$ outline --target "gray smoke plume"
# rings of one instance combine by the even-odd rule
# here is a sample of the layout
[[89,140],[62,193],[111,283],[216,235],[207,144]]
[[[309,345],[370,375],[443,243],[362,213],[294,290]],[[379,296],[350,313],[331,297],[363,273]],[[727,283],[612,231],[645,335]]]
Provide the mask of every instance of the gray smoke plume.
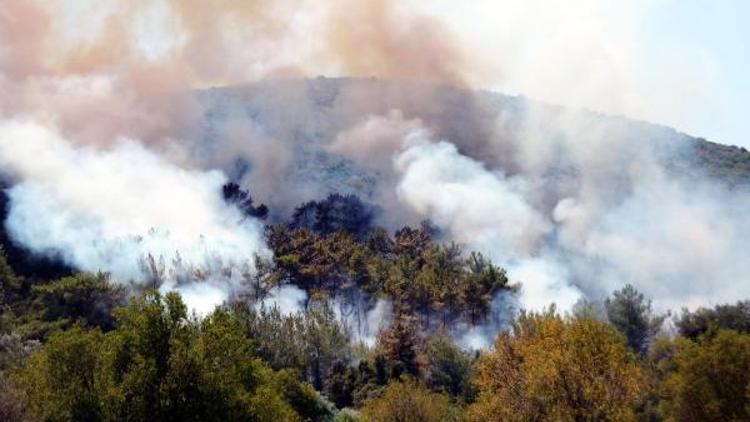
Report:
[[[423,216],[431,219],[455,240],[487,254],[508,269],[511,280],[522,282],[520,306],[537,309],[553,303],[567,311],[581,296],[600,297],[629,282],[653,298],[661,309],[727,301],[750,294],[750,286],[737,283],[750,268],[750,263],[741,257],[748,246],[748,197],[740,190],[731,190],[718,182],[701,177],[682,177],[668,172],[662,159],[677,152],[658,143],[628,142],[628,136],[604,136],[598,123],[573,114],[560,116],[556,122],[546,119],[543,126],[530,117],[525,123],[523,142],[516,153],[520,168],[513,176],[462,154],[451,143],[426,137],[423,128],[406,136],[402,148],[394,154],[394,167],[401,176],[396,188],[399,199]],[[542,130],[547,132],[544,139],[557,141],[534,144],[534,136],[541,136]],[[607,129],[613,135],[620,129],[615,126]]]
[[[538,308],[553,302],[568,310],[579,297],[600,297],[630,282],[664,308],[719,302],[750,296],[749,272],[750,196],[696,172],[679,170],[688,138],[664,128],[467,89],[507,87],[547,101],[675,123],[683,111],[712,99],[717,91],[696,61],[670,68],[643,90],[633,6],[604,7],[594,0],[575,2],[480,0],[455,10],[447,0],[403,2],[389,0],[301,2],[264,0],[247,2],[185,0],[80,2],[3,0],[0,11],[0,173],[11,178],[10,213],[5,224],[14,240],[37,254],[56,256],[80,270],[112,272],[116,280],[179,290],[199,313],[247,288],[256,255],[267,255],[260,224],[221,201],[221,185],[230,179],[250,189],[255,199],[271,206],[271,221],[283,221],[297,204],[336,192],[357,194],[382,208],[379,224],[391,229],[430,218],[451,239],[488,255],[522,285],[519,307]],[[493,324],[470,330],[464,344],[478,344],[499,325],[510,298],[495,300]],[[294,310],[307,299],[290,287],[273,292],[269,300]],[[367,315],[386,315],[386,304],[358,311],[358,326],[381,326]],[[293,79],[322,73],[361,77],[357,80]],[[360,334],[366,340],[373,330],[366,327]],[[245,86],[208,89],[251,82]]]
[[18,181],[9,189],[10,209],[5,225],[11,236],[34,253],[57,256],[72,267],[82,270],[110,272],[115,280],[142,285],[152,283],[168,290],[175,289],[183,293],[190,306],[202,313],[227,299],[234,290],[240,290],[245,276],[254,270],[254,256],[268,254],[262,238],[262,225],[225,203],[221,196],[221,187],[227,181],[221,173],[188,171],[173,165],[136,142],[123,140],[104,150],[73,146],[57,134],[34,123],[11,121],[0,124],[0,167]]

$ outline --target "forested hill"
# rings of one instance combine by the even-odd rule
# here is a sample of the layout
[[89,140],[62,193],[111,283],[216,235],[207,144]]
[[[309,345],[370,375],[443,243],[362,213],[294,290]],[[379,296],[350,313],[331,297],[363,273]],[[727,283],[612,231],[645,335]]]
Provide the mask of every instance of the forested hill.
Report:
[[[750,153],[743,149],[715,144],[659,126],[531,102],[522,98],[434,85],[366,79],[317,79],[268,82],[188,93],[202,106],[182,137],[191,166],[174,169],[172,161],[138,153],[169,169],[172,182],[145,201],[137,191],[123,190],[141,215],[172,204],[179,207],[177,215],[192,231],[202,211],[217,210],[220,232],[257,234],[263,248],[251,249],[254,237],[239,237],[238,245],[248,260],[223,262],[212,250],[205,250],[205,264],[151,253],[149,236],[96,237],[92,243],[97,254],[108,245],[135,244],[132,266],[141,272],[130,280],[57,263],[54,258],[84,243],[82,236],[34,256],[15,242],[4,224],[0,235],[0,421],[428,421],[601,420],[750,420],[750,301],[726,267],[746,250],[740,241],[716,248],[723,237],[749,238],[729,224],[712,237],[710,223],[730,214],[698,212],[681,196],[671,205],[658,189],[653,200],[616,208],[637,190],[626,180],[636,174],[639,188],[657,178],[688,184],[688,199],[699,198],[689,182],[713,178],[706,186],[723,194],[706,208],[723,210],[726,198],[744,199],[750,179]],[[654,236],[625,237],[640,253],[625,266],[646,269],[643,281],[603,285],[604,295],[582,294],[564,310],[556,307],[560,294],[530,311],[519,309],[520,297],[544,283],[544,278],[516,277],[511,264],[494,259],[495,250],[449,237],[459,231],[427,218],[415,221],[384,194],[403,187],[392,170],[403,127],[433,132],[421,146],[443,146],[440,159],[464,166],[444,186],[487,182],[477,201],[467,194],[446,200],[460,218],[477,224],[456,226],[479,234],[506,226],[516,207],[531,219],[544,211],[558,225],[576,187],[584,185],[583,196],[600,193],[592,208],[616,207],[603,222],[631,222],[623,231],[648,233],[649,226],[659,226]],[[668,295],[691,283],[726,288],[739,302],[666,311],[653,306],[647,288],[664,280]],[[367,133],[355,140],[384,142],[388,150],[380,157],[370,151],[359,163],[332,147],[354,127]],[[565,249],[559,229],[543,237],[545,248],[558,247],[566,261],[594,269],[604,261],[600,248],[587,255]],[[196,190],[205,179],[212,183],[206,207],[170,200],[170,189]],[[515,195],[489,200],[496,191],[508,191],[513,174],[534,182],[528,204]],[[56,223],[63,214],[75,230],[108,217],[102,214],[64,213],[63,206],[50,208]],[[560,150],[541,145],[547,161],[536,169],[527,165],[535,158],[521,141],[534,140],[559,144]],[[18,209],[18,189],[1,191],[2,221]],[[125,172],[133,160],[105,172],[104,188],[118,191],[111,173]],[[85,208],[106,208],[99,188],[86,195]],[[673,220],[678,242],[659,242],[665,225]],[[633,214],[647,208],[673,211],[665,217]],[[385,116],[387,125],[360,126],[370,116]],[[576,159],[605,153],[610,144],[615,151],[604,161]],[[107,155],[91,154],[96,168],[108,167]],[[437,166],[422,179],[438,179],[446,167]],[[199,178],[185,178],[195,165],[208,173]],[[703,218],[679,220],[686,208]],[[106,258],[132,257],[115,248]],[[491,214],[491,227],[472,214]],[[653,273],[668,265],[667,278],[655,278]],[[21,221],[39,226],[40,213]],[[564,138],[584,136],[575,146]],[[34,195],[30,208],[46,198]],[[593,173],[579,167],[595,162]],[[708,251],[708,262],[693,250]],[[208,237],[199,232],[199,250]],[[629,167],[640,159],[650,165]],[[57,178],[48,194],[57,194]],[[82,177],[71,186],[78,193]]]
[[[665,126],[587,111],[546,104],[518,96],[424,83],[374,79],[318,77],[314,79],[273,80],[246,85],[206,89],[194,93],[205,113],[191,133],[206,139],[216,136],[217,128],[228,119],[243,117],[258,122],[269,136],[298,146],[303,156],[317,155],[320,160],[298,167],[299,174],[310,178],[310,173],[321,168],[342,168],[342,164],[325,155],[319,148],[334,139],[337,135],[371,115],[386,115],[392,110],[399,110],[406,119],[419,119],[440,138],[455,143],[465,153],[484,161],[492,161],[493,143],[507,144],[520,141],[524,123],[533,119],[539,130],[550,138],[561,135],[553,123],[560,119],[577,120],[593,132],[600,142],[630,142],[657,145],[665,151],[664,164],[678,174],[698,177],[707,175],[733,186],[750,184],[750,152],[743,147],[731,146],[687,135]],[[342,178],[322,173],[334,190],[342,190]],[[507,172],[513,172],[515,163],[510,158],[500,163]],[[345,176],[362,176],[359,169],[347,168]]]

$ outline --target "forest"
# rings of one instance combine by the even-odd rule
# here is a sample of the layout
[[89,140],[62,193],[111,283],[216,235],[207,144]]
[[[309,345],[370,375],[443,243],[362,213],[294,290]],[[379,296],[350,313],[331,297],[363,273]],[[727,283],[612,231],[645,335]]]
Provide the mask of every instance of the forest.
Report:
[[[419,227],[404,227],[392,233],[374,225],[375,208],[352,195],[334,195],[300,205],[287,223],[267,223],[264,235],[273,257],[256,259],[256,273],[247,279],[247,290],[204,316],[188,309],[178,293],[163,291],[158,259],[145,260],[144,273],[153,281],[150,288],[133,288],[103,273],[79,273],[52,262],[35,260],[9,242],[0,259],[2,311],[0,318],[0,420],[17,421],[212,421],[421,421],[608,420],[681,421],[750,419],[750,300],[666,314],[656,314],[648,298],[628,284],[602,300],[581,300],[571,312],[561,313],[552,305],[542,311],[513,310],[499,323],[493,303],[496,297],[511,296],[521,287],[510,282],[505,272],[481,254],[441,240],[441,233],[427,221]],[[224,186],[223,198],[253,218],[267,218],[267,206],[255,204],[247,192],[232,184]],[[264,299],[281,286],[294,286],[307,294],[303,308],[291,313]],[[489,348],[474,349],[457,340],[461,330],[490,324],[499,327]],[[380,301],[391,305],[387,324],[380,325],[369,343],[360,335],[366,315]]]

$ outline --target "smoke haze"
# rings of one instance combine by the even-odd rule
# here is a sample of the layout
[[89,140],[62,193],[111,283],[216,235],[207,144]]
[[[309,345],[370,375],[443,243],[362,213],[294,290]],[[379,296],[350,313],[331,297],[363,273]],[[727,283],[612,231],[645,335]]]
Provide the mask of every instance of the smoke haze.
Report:
[[[701,101],[712,85],[699,68],[676,87],[691,86],[690,101],[667,89],[654,93],[635,88],[641,70],[630,8],[608,14],[593,2],[535,2],[525,10],[518,1],[480,2],[498,14],[505,26],[484,23],[474,6],[453,20],[441,0],[428,14],[426,3],[371,0],[361,2],[225,1],[62,1],[4,0],[0,6],[0,169],[10,180],[10,211],[5,224],[13,239],[34,253],[58,257],[78,270],[111,272],[117,281],[144,286],[158,278],[164,290],[178,289],[195,310],[202,314],[246,288],[243,282],[254,273],[254,257],[267,255],[261,223],[221,201],[221,186],[228,181],[238,182],[271,209],[271,221],[282,221],[299,204],[334,192],[355,193],[383,208],[378,223],[390,229],[428,219],[441,228],[445,238],[486,254],[507,269],[512,282],[521,282],[519,306],[537,309],[554,302],[566,311],[581,297],[599,298],[629,282],[653,298],[659,308],[722,302],[750,296],[750,284],[742,282],[750,267],[744,254],[750,234],[748,196],[700,174],[675,172],[669,165],[684,155],[688,137],[667,129],[470,89],[506,88],[552,102],[670,123],[687,113],[680,104]],[[274,291],[268,301],[294,313],[307,299],[290,285]],[[367,327],[380,327],[389,307],[384,301],[366,312]],[[490,328],[477,327],[461,343],[478,346]],[[363,79],[303,79],[321,74],[355,76]],[[496,314],[507,313],[509,299],[496,298]],[[573,25],[581,15],[590,15],[590,25]],[[374,328],[358,334],[370,342]],[[209,88],[247,83],[237,88]]]

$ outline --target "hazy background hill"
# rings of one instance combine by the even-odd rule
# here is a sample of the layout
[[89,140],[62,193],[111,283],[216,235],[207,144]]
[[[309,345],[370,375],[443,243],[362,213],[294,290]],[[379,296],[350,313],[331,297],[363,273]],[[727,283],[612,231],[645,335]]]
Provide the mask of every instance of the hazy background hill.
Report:
[[[662,162],[677,174],[697,177],[706,175],[734,187],[750,184],[750,153],[744,148],[706,141],[660,125],[583,110],[576,110],[542,103],[519,96],[510,96],[487,91],[477,91],[442,85],[392,80],[319,77],[312,79],[273,80],[245,85],[207,89],[194,93],[204,112],[189,134],[203,140],[201,154],[219,154],[217,138],[225,135],[228,125],[243,121],[255,122],[256,126],[244,128],[293,146],[294,166],[289,177],[303,184],[321,185],[332,191],[351,191],[367,195],[375,176],[325,149],[342,132],[373,115],[386,115],[393,110],[399,110],[405,119],[419,119],[434,132],[437,138],[447,140],[457,145],[461,152],[490,165],[497,165],[510,175],[519,169],[511,151],[501,150],[524,140],[523,124],[532,118],[548,140],[567,135],[560,132],[554,123],[562,118],[582,123],[598,142],[643,144],[662,152]],[[251,162],[234,162],[232,177],[239,178],[252,167]]]

